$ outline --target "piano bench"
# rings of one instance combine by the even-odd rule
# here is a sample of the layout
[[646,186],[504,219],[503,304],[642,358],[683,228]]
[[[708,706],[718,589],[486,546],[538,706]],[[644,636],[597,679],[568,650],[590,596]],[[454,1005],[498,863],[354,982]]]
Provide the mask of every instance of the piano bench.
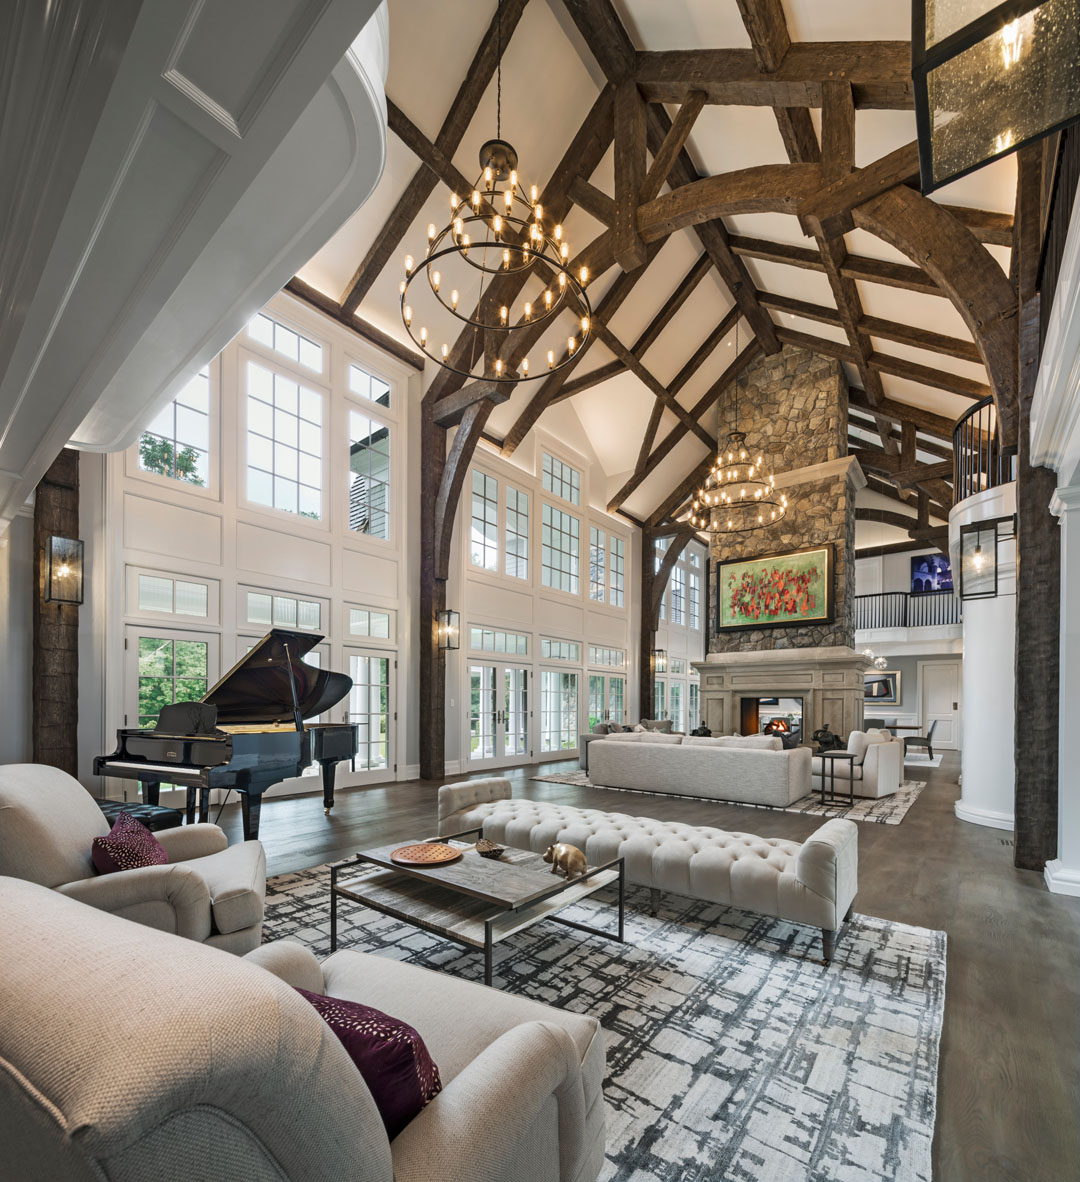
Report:
[[108,821],[113,824],[121,812],[126,812],[152,832],[181,826],[182,816],[179,810],[167,807],[133,802],[123,802],[96,798],[95,802]]

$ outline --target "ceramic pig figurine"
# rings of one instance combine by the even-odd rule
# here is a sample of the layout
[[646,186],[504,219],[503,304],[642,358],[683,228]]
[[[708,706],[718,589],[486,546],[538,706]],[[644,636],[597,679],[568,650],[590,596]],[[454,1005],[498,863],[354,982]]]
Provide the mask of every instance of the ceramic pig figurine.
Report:
[[587,861],[585,855],[574,846],[562,843],[558,843],[548,847],[543,856],[543,862],[552,863],[552,873],[556,874],[561,868],[568,879],[586,874],[587,868]]

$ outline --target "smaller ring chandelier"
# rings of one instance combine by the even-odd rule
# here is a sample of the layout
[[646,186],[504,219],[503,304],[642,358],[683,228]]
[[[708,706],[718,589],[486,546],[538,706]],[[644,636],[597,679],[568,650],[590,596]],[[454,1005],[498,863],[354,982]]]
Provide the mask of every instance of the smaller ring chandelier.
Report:
[[[752,457],[746,446],[746,433],[738,430],[738,407],[739,379],[737,374],[735,381],[735,428],[728,433],[725,445],[719,446],[716,460],[702,486],[697,492],[691,506],[690,524],[697,529],[716,534],[738,534],[764,528],[781,520],[787,512],[788,502],[786,495],[776,493],[774,476],[765,471],[763,454]],[[738,320],[736,320],[736,359],[738,355]]]
[[[512,145],[501,139],[501,6],[500,2],[497,135],[479,150],[481,172],[469,196],[450,195],[451,220],[441,229],[429,224],[425,254],[418,265],[411,254],[405,257],[405,276],[399,287],[402,322],[414,344],[439,366],[466,378],[475,376],[476,363],[482,360],[484,380],[508,384],[548,375],[568,365],[588,340],[592,313],[585,289],[590,275],[586,266],[571,267],[571,251],[560,224],[548,229],[536,185],[527,193],[517,176],[518,156]],[[531,367],[527,351],[565,309],[572,312],[577,322],[560,355],[550,347],[541,363]],[[462,324],[472,326],[471,338],[461,350],[444,340],[437,346],[435,333],[448,325],[456,333]],[[500,276],[518,276],[508,287],[525,296],[518,308],[499,297]],[[535,281],[531,294],[524,289],[531,279]]]

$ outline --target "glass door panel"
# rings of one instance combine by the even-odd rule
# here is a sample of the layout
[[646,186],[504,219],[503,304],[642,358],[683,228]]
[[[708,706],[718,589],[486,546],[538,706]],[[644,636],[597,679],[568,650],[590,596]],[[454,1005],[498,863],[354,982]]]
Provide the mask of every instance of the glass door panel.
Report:
[[588,729],[590,732],[596,724],[607,720],[606,705],[606,678],[602,675],[589,675],[588,686],[589,693],[588,704]]
[[529,668],[497,665],[473,664],[468,668],[469,686],[469,765],[485,764],[492,766],[524,761],[529,756]]
[[529,705],[528,684],[529,670],[525,668],[507,668],[502,671],[504,684],[502,732],[502,752],[505,757],[527,757],[529,750]]
[[668,711],[673,724],[672,729],[678,731],[685,730],[683,714],[683,696],[684,682],[672,680],[669,684],[669,696]]
[[470,731],[469,753],[470,761],[489,760],[495,757],[495,747],[497,711],[495,685],[495,669],[490,666],[471,666],[469,671],[470,679],[470,711],[469,715]]
[[352,778],[351,783],[382,782],[392,778],[392,720],[390,682],[392,655],[351,649],[347,649],[350,676],[354,682],[349,694],[349,721],[358,726],[358,751],[353,763],[353,772],[369,774],[360,779]]
[[578,673],[549,670],[541,672],[541,752],[574,751],[578,745]]
[[608,680],[608,720],[621,724],[625,724],[625,689],[626,679],[622,677],[611,676]]

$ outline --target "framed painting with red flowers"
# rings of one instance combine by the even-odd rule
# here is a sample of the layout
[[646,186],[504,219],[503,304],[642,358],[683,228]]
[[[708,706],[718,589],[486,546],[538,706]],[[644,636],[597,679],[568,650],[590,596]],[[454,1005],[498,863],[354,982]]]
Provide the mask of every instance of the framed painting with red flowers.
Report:
[[717,631],[725,631],[831,623],[834,618],[833,586],[834,582],[834,546],[830,544],[819,547],[778,554],[717,563]]

